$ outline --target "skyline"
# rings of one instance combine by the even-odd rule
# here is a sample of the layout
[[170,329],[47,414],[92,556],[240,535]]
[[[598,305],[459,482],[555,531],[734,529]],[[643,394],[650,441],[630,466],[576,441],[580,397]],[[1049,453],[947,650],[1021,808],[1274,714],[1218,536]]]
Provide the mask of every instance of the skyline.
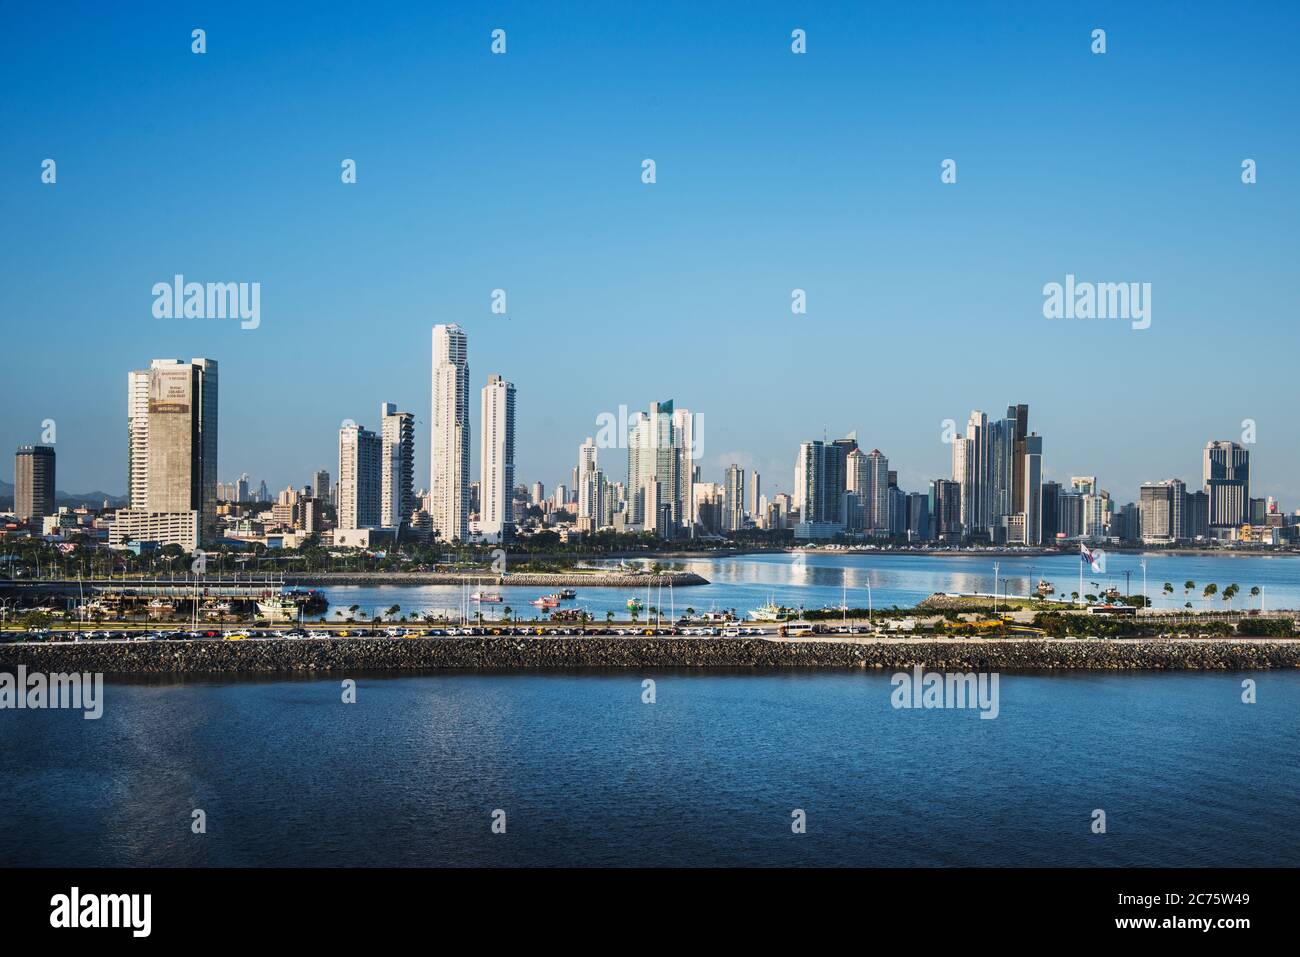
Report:
[[[616,411],[603,411],[596,414],[593,433],[583,440],[569,473],[547,479],[527,475],[514,460],[513,446],[517,443],[515,424],[516,390],[499,372],[487,373],[485,386],[480,390],[482,403],[478,410],[480,422],[489,419],[488,393],[499,386],[503,391],[501,397],[493,400],[491,418],[506,414],[504,403],[497,412],[496,402],[508,403],[509,431],[500,433],[496,441],[507,442],[511,449],[508,488],[529,487],[540,481],[549,495],[559,485],[570,487],[572,472],[579,470],[588,448],[595,453],[602,472],[610,482],[631,481],[627,471],[631,466],[629,450],[642,446],[647,438],[640,432],[647,424],[646,410],[623,407]],[[272,496],[287,488],[296,491],[309,484],[323,471],[337,483],[344,473],[339,463],[343,448],[340,437],[346,433],[356,434],[360,429],[378,445],[381,437],[385,449],[400,447],[410,494],[433,493],[436,482],[424,488],[412,483],[413,462],[419,459],[420,440],[419,421],[410,412],[399,412],[396,404],[383,399],[379,406],[379,422],[375,429],[366,429],[365,422],[345,418],[336,434],[334,466],[313,467],[303,470],[312,477],[308,482],[291,482],[282,488],[251,472],[228,476],[217,470],[213,484],[230,484],[246,475],[251,483],[264,484]],[[463,418],[466,437],[472,433],[475,410],[467,400],[475,382],[469,370],[472,349],[468,336],[457,325],[433,327],[433,354],[432,371],[434,412],[438,410],[440,401],[448,407],[447,416]],[[982,430],[992,426],[997,418],[980,409],[973,409],[966,423],[953,419],[942,423],[941,441],[948,452],[948,468],[923,479],[912,489],[903,479],[910,472],[883,450],[891,468],[899,477],[898,486],[909,492],[924,492],[936,480],[958,479],[959,449],[964,441],[970,442],[968,430],[964,440],[962,432],[978,420]],[[1117,505],[1140,501],[1142,486],[1181,480],[1190,489],[1200,488],[1196,475],[1204,476],[1210,450],[1223,444],[1254,455],[1255,447],[1253,431],[1243,430],[1239,439],[1208,438],[1200,449],[1201,467],[1189,474],[1173,473],[1143,480],[1134,495],[1130,496],[1107,485],[1103,477],[1092,472],[1098,491],[1108,494]],[[140,405],[149,390],[147,370],[130,370],[127,375],[128,413],[127,447],[133,457],[148,458],[138,447],[142,426],[136,424],[136,417],[140,415]],[[731,468],[738,466],[753,479],[762,474],[763,492],[770,497],[780,494],[797,494],[798,478],[793,476],[788,488],[781,480],[781,472],[765,473],[748,467],[734,458],[723,467],[721,477],[701,470],[699,482],[728,486]],[[476,446],[471,439],[467,447],[443,456],[451,469],[468,475],[461,490],[467,495],[470,482],[483,487],[483,466],[471,464],[485,462],[493,454],[482,446],[482,436]],[[1043,437],[1035,426],[1029,437],[1035,444],[1035,473],[1040,484],[1054,482],[1066,487],[1075,480],[1078,470],[1062,476],[1046,466],[1051,452],[1043,453]],[[704,445],[704,413],[682,409],[680,413],[694,423],[685,441],[692,454],[699,454]],[[1300,507],[1263,490],[1256,468],[1251,465],[1251,498],[1276,500],[1280,510],[1300,513]],[[208,364],[212,368],[214,379],[218,361],[209,357],[190,360],[153,358],[148,368],[156,369]],[[852,439],[861,456],[872,457],[882,454],[882,450],[868,441],[861,441],[855,429],[841,434]],[[839,443],[848,439],[826,433],[821,439],[810,437],[798,443],[793,471],[797,471],[804,447],[809,443]],[[377,491],[376,508],[382,498],[384,515],[406,514],[410,509],[392,509],[389,503],[398,493],[386,484],[380,496]],[[448,491],[451,498],[457,501],[450,514],[468,516],[468,500],[461,501],[460,492]],[[677,421],[673,414],[674,399],[650,403],[650,415],[657,418],[655,410],[661,406],[668,409],[667,420]],[[1027,416],[1031,403],[1008,405],[1007,416]],[[51,443],[28,443],[17,447],[17,452],[33,447],[57,450]],[[376,518],[362,523],[362,527],[394,524],[387,519],[381,522]],[[139,472],[132,471],[128,478],[128,489],[136,487]],[[436,438],[432,428],[423,431],[426,440],[431,446]],[[1024,511],[1023,502],[1018,499],[1013,509],[1008,499],[1007,509]],[[1019,471],[1014,482],[1007,476],[1008,488],[1019,488]],[[446,395],[437,387],[441,368]],[[440,357],[450,354],[455,361],[440,361]],[[580,495],[580,488],[570,488],[570,495]],[[435,503],[434,522],[437,529],[437,508]],[[497,454],[506,455],[504,444]],[[454,445],[462,439],[457,437],[449,444]],[[464,538],[461,532],[450,537]],[[385,451],[385,461],[393,454]],[[209,440],[215,444],[215,438],[209,433]],[[61,492],[75,495],[65,488]],[[505,481],[504,473],[497,478]]]
[[[1033,405],[1048,481],[1095,473],[1116,498],[1136,501],[1140,484],[1178,476],[1194,484],[1206,440],[1238,440],[1245,418],[1257,424],[1252,494],[1300,501],[1300,444],[1284,357],[1298,336],[1286,316],[1295,248],[1297,131],[1275,117],[1295,114],[1297,94],[1286,77],[1298,28],[1266,8],[1225,24],[1205,10],[989,11],[939,5],[919,32],[912,11],[796,11],[760,5],[743,20],[670,3],[653,16],[600,20],[572,15],[558,37],[549,13],[508,5],[488,13],[408,11],[370,11],[362,28],[241,10],[205,15],[209,52],[190,54],[191,14],[144,8],[104,20],[66,15],[57,33],[31,11],[16,11],[0,74],[15,93],[0,131],[0,199],[10,226],[0,286],[10,354],[30,357],[7,373],[0,442],[39,445],[44,420],[57,422],[60,485],[69,492],[126,493],[120,376],[158,356],[213,356],[223,363],[221,481],[246,472],[282,489],[335,462],[338,424],[388,400],[416,414],[416,475],[430,474],[424,337],[434,323],[460,323],[473,342],[474,391],[495,371],[520,395],[516,481],[563,482],[599,414],[669,396],[710,419],[702,473],[717,482],[732,461],[763,475],[765,492],[787,491],[799,442],[854,432],[897,464],[900,485],[916,490],[950,470],[941,422],[1017,400]],[[196,280],[261,282],[261,324],[154,319],[149,289],[179,273]],[[1065,278],[1152,283],[1152,325],[1043,319],[1043,285]],[[509,54],[491,56],[487,36],[498,25],[510,30]],[[808,30],[808,54],[792,57],[787,41],[794,26]],[[56,41],[84,52],[51,73]],[[1108,29],[1106,56],[1088,53],[1088,31]],[[158,81],[136,85],[134,63],[147,56]],[[1240,183],[1242,157],[1259,162],[1259,183]],[[39,182],[43,158],[59,160],[57,184]],[[357,160],[358,183],[339,183],[341,159]],[[791,289],[807,290],[808,313],[790,314]],[[940,163],[958,161],[958,182],[940,184]],[[657,183],[639,181],[644,157],[657,159]],[[492,290],[508,292],[506,316],[491,313]],[[320,66],[323,55],[351,65],[337,75]]]

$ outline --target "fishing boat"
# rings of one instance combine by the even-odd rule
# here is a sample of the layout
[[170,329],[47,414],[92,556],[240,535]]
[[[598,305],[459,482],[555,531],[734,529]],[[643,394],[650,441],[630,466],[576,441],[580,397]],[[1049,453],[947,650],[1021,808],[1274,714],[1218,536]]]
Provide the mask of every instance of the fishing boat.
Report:
[[565,588],[559,593],[559,597],[563,600],[569,600],[576,599],[576,591],[571,588]]
[[797,610],[786,606],[781,606],[770,601],[759,608],[750,610],[748,613],[751,620],[763,622],[775,622],[789,620],[797,617]]
[[541,596],[531,601],[530,604],[543,609],[548,609],[557,607],[559,603],[558,599],[555,599],[551,596]]
[[503,601],[502,597],[499,593],[490,591],[478,591],[470,595],[471,600],[477,601],[483,603],[500,603]]
[[296,619],[298,615],[299,605],[292,597],[286,595],[257,600],[258,615],[270,621],[288,621]]

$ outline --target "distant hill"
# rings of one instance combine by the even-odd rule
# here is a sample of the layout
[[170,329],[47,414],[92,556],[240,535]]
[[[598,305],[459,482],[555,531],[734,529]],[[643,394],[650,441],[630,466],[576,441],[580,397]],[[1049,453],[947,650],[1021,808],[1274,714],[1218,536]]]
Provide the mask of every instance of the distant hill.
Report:
[[[122,507],[128,504],[127,496],[115,496],[98,490],[84,493],[68,493],[56,489],[56,506],[76,507],[82,505],[99,508],[106,499],[113,506]],[[0,480],[0,510],[13,509],[15,488],[13,484]]]

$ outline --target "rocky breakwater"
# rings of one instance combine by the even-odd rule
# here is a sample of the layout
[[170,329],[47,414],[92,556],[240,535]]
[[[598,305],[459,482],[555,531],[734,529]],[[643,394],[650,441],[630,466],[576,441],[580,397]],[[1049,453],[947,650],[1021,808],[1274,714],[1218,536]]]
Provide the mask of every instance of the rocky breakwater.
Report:
[[493,637],[489,638],[347,639],[37,643],[0,644],[0,670],[25,665],[29,672],[98,672],[131,675],[365,671],[463,669],[703,668],[770,668],[901,669],[919,665],[939,671],[1034,671],[1060,669],[1113,670],[1246,670],[1300,667],[1300,640],[1113,641],[1109,640],[899,640],[835,641],[646,637]]

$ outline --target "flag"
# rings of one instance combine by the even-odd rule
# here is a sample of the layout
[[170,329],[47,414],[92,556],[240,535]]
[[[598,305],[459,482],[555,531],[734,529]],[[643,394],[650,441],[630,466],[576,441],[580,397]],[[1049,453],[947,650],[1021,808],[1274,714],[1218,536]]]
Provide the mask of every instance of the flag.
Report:
[[1100,573],[1105,573],[1105,552],[1099,548],[1095,553],[1089,550],[1085,544],[1081,543],[1080,546],[1081,551],[1080,554],[1081,560],[1084,564],[1088,564],[1093,572]]

